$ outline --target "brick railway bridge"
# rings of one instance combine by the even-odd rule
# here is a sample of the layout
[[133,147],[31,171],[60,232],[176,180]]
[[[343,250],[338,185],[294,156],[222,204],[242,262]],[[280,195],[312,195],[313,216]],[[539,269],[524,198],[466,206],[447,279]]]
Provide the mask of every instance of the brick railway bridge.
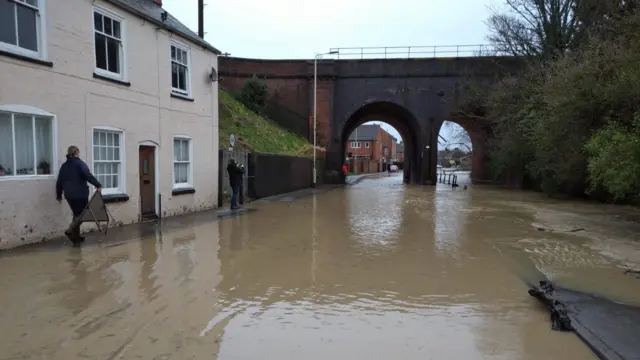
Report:
[[[416,184],[436,184],[438,134],[445,119],[457,123],[470,134],[473,149],[471,178],[474,183],[486,181],[490,175],[485,166],[488,150],[487,141],[491,135],[491,124],[479,119],[461,115],[457,110],[464,102],[470,85],[481,86],[491,82],[501,75],[519,68],[517,59],[510,57],[482,56],[460,56],[439,58],[435,56],[431,58],[336,59],[318,60],[317,74],[317,137],[318,145],[326,148],[325,169],[339,171],[345,158],[346,143],[351,132],[360,125],[369,121],[380,121],[385,122],[397,129],[405,144],[404,181]],[[295,113],[305,115],[300,121],[310,121],[313,110],[314,60],[274,60],[221,57],[219,61],[219,71],[222,87],[231,91],[240,91],[246,80],[254,75],[267,83],[270,98]],[[313,139],[313,134],[309,132],[309,140]]]

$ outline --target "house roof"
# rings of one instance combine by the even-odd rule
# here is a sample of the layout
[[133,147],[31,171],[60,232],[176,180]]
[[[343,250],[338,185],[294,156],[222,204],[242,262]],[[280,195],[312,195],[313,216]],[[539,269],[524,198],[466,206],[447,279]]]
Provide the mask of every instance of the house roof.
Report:
[[396,152],[404,152],[404,144],[398,143],[396,146]]
[[360,125],[357,129],[353,131],[349,137],[349,141],[371,141],[376,140],[378,132],[380,131],[380,125]]
[[173,16],[167,12],[167,19],[162,22],[162,13],[166,11],[153,0],[106,0],[109,2],[119,7],[170,31],[175,33],[195,43],[216,54],[221,54],[220,51],[204,40]]

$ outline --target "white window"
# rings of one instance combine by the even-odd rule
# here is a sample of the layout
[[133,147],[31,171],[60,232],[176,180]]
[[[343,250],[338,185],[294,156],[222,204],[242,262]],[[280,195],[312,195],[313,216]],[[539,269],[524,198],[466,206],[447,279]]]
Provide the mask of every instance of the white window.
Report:
[[173,182],[174,188],[178,188],[193,187],[192,174],[192,156],[191,139],[187,137],[174,137],[173,144],[173,157],[174,161],[173,172]]
[[93,13],[94,23],[94,48],[96,72],[101,75],[120,79],[124,79],[124,58],[123,33],[123,19],[102,9],[95,8]]
[[54,170],[54,144],[53,117],[13,112],[5,112],[0,109],[0,178],[10,177],[41,176],[52,175]]
[[124,169],[123,164],[124,152],[124,132],[116,130],[98,128],[93,130],[93,173],[103,187],[103,193],[109,194],[120,193],[125,193],[124,182]]
[[43,0],[0,0],[0,50],[4,50],[9,52],[32,57],[43,58],[42,46],[43,38],[43,17],[41,13],[43,8]]
[[365,148],[369,148],[370,147],[370,143],[369,142],[365,142]]
[[361,143],[359,142],[351,142],[351,148],[359,148],[361,147]]
[[190,75],[189,66],[190,62],[188,49],[182,46],[175,44],[171,44],[171,71],[172,91],[181,94],[188,96],[190,93]]

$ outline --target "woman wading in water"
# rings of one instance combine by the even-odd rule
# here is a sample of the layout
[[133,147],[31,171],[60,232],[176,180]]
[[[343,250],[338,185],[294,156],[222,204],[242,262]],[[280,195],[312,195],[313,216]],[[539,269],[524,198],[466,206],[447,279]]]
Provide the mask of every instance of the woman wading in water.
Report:
[[72,145],[68,148],[66,157],[67,161],[61,165],[56,184],[56,200],[61,203],[63,193],[66,200],[73,214],[73,219],[65,234],[70,239],[74,246],[78,246],[85,240],[80,234],[80,228],[81,222],[76,223],[76,219],[81,216],[89,201],[89,189],[87,182],[96,187],[96,191],[100,192],[102,187],[100,183],[91,173],[85,162],[79,158],[80,154],[78,147]]

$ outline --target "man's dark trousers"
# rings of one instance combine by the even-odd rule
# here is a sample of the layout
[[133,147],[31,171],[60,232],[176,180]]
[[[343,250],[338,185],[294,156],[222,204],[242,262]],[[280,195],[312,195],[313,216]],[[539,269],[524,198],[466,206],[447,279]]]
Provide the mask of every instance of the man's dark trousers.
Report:
[[237,201],[238,199],[239,188],[239,185],[235,184],[232,187],[231,207],[233,209],[234,209],[238,207]]

